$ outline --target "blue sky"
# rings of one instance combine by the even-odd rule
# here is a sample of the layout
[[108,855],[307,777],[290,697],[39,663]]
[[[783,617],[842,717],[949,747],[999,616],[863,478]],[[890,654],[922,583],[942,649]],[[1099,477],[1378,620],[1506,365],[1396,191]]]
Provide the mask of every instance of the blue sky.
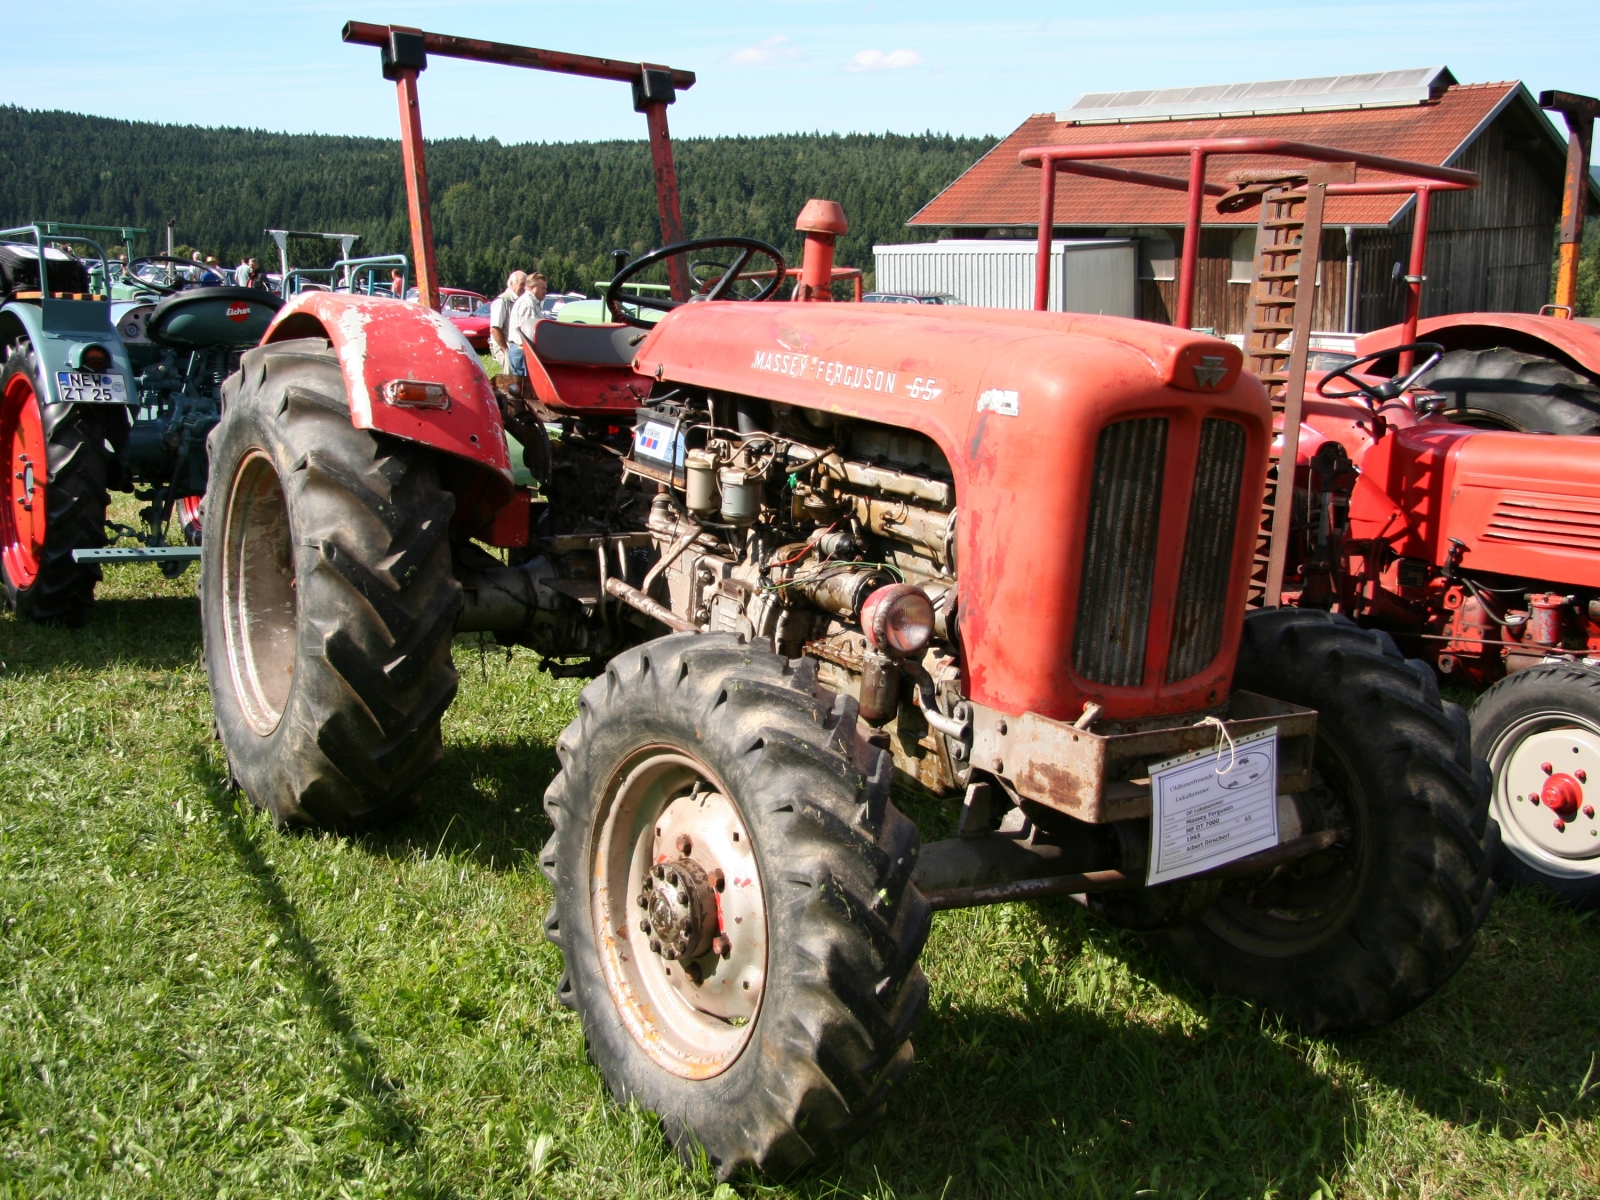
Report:
[[[33,3],[10,0],[5,17],[8,67],[0,75],[0,102],[144,120],[393,137],[397,125],[393,89],[379,75],[377,50],[340,44],[339,29],[349,18],[692,69],[700,80],[670,112],[677,136],[768,133],[800,130],[1007,133],[1030,113],[1065,107],[1081,92],[1281,78],[1446,64],[1465,82],[1521,78],[1531,87],[1600,94],[1600,4],[1589,0],[1396,0],[1384,3],[1149,3],[904,0],[639,0],[622,4],[577,0],[430,2],[422,0],[183,0]],[[429,137],[475,135],[516,142],[643,136],[623,85],[437,59],[423,78],[424,130]]]

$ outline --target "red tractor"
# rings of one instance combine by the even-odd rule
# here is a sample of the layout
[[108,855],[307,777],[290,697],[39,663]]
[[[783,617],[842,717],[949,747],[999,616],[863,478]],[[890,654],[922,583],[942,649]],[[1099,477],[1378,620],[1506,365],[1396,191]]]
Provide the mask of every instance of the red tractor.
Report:
[[[907,1071],[929,988],[917,963],[935,910],[1070,894],[1116,925],[1150,934],[1189,980],[1255,1001],[1310,1030],[1368,1028],[1396,1018],[1434,993],[1463,962],[1488,908],[1497,835],[1465,716],[1388,636],[1324,611],[1246,608],[1273,433],[1270,400],[1232,345],[1184,330],[1100,316],[829,303],[840,206],[813,200],[794,300],[779,250],[739,237],[679,242],[630,264],[610,284],[611,325],[537,324],[526,378],[488,380],[457,330],[427,306],[320,293],[293,300],[231,380],[212,447],[202,575],[205,651],[218,726],[234,779],[279,821],[351,825],[401,811],[441,753],[440,718],[456,692],[452,636],[473,629],[534,649],[558,672],[589,675],[544,803],[554,830],[540,861],[556,895],[544,929],[566,958],[558,997],[580,1014],[591,1054],[616,1097],[653,1110],[686,1155],[702,1146],[720,1174],[798,1169],[856,1137]],[[627,78],[650,119],[667,231],[677,215],[663,111],[688,73],[358,25],[346,37],[378,43],[401,91],[420,280],[430,280],[415,78],[433,53]],[[959,836],[926,845],[890,795],[896,780],[959,806]],[[675,291],[652,327],[627,285],[660,267]],[[513,486],[506,429],[526,445],[538,496]]]
[[[1570,319],[1587,170],[1588,126],[1572,116],[1575,170],[1570,171],[1558,298],[1568,317],[1465,313],[1418,322],[1430,192],[1477,186],[1468,173],[1379,160],[1352,151],[1243,139],[1034,148],[1023,161],[1052,167],[1041,175],[1048,194],[1059,171],[1188,191],[1191,247],[1204,195],[1225,211],[1262,207],[1245,354],[1275,400],[1276,459],[1295,457],[1294,487],[1277,492],[1263,529],[1282,522],[1289,535],[1259,557],[1255,600],[1339,613],[1392,635],[1404,649],[1431,663],[1445,682],[1483,693],[1472,710],[1474,752],[1487,759],[1494,778],[1492,810],[1504,838],[1501,872],[1586,908],[1600,904],[1600,824],[1588,778],[1600,783],[1600,469],[1600,440],[1535,434],[1600,431],[1600,392],[1589,373],[1600,367],[1600,327]],[[1359,358],[1330,370],[1313,370],[1308,303],[1316,259],[1299,248],[1317,245],[1325,196],[1409,191],[1417,197],[1406,322],[1362,338]],[[1228,186],[1204,180],[1205,159],[1227,155],[1249,159]],[[1106,163],[1190,158],[1187,179]],[[1597,101],[1556,93],[1565,111],[1592,114]],[[1179,304],[1192,303],[1193,267],[1186,261]]]

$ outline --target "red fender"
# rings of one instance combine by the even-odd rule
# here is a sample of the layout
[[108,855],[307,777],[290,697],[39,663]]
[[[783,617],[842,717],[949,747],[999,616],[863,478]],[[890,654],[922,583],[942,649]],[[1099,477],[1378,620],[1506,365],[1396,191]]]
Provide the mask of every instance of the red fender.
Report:
[[[310,291],[295,298],[279,312],[262,340],[267,344],[311,336],[327,337],[338,355],[346,383],[353,425],[427,446],[488,469],[503,478],[508,493],[514,479],[498,405],[482,364],[463,334],[440,314],[419,305],[387,298]],[[444,407],[411,407],[386,401],[385,385],[402,379],[441,385],[447,398]]]
[[[1553,357],[1600,380],[1600,323],[1518,313],[1460,313],[1425,319],[1418,324],[1417,341],[1437,341],[1448,350],[1489,348],[1496,346]],[[1403,327],[1395,324],[1366,334],[1356,340],[1356,354],[1364,356],[1399,344]]]

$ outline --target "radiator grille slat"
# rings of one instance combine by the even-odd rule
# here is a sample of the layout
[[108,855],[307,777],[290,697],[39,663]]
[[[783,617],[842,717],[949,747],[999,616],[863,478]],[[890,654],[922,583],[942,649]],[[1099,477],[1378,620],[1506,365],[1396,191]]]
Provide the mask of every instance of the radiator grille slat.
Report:
[[1166,679],[1169,684],[1197,674],[1215,658],[1221,644],[1246,445],[1245,427],[1233,421],[1211,418],[1203,423],[1176,601],[1174,624]]
[[1089,519],[1074,640],[1074,668],[1082,679],[1114,686],[1135,686],[1143,682],[1168,423],[1165,418],[1144,418],[1114,423],[1104,428],[1097,439]]

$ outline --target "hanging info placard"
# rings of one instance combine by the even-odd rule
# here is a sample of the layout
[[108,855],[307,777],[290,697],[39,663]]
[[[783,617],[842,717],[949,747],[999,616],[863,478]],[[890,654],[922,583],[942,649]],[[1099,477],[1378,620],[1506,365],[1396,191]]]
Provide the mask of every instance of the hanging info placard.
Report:
[[1278,844],[1276,792],[1277,774],[1277,727],[1273,727],[1219,748],[1195,752],[1152,766],[1152,847],[1147,882],[1152,885],[1203,872]]

